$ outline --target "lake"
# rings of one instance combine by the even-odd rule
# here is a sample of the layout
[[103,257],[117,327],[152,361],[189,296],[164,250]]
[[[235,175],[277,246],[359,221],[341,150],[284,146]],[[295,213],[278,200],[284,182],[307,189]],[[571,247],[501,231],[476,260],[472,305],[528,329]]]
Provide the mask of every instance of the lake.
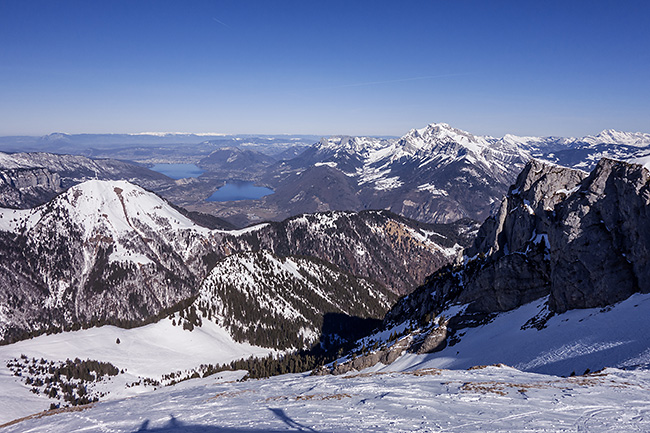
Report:
[[225,185],[220,188],[209,197],[206,201],[215,201],[220,202],[242,200],[252,200],[261,198],[274,193],[274,192],[271,188],[255,186],[253,182],[243,181],[228,181]]
[[181,179],[186,178],[197,177],[201,175],[204,171],[194,164],[182,164],[167,163],[163,164],[156,164],[149,169],[156,171],[165,175],[173,179]]

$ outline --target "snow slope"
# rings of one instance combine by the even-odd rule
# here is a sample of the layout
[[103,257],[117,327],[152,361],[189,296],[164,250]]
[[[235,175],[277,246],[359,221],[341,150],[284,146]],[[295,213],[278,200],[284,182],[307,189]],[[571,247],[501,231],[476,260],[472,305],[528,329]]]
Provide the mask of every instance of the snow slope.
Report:
[[[406,371],[423,368],[440,368],[463,369],[478,365],[503,363],[525,371],[566,376],[572,373],[581,374],[588,369],[595,371],[604,367],[630,368],[635,367],[647,368],[650,364],[650,334],[641,331],[650,327],[650,294],[635,294],[626,300],[605,309],[577,309],[553,316],[542,330],[525,326],[529,319],[546,315],[544,298],[498,316],[486,325],[461,330],[459,342],[436,353],[420,355],[406,354],[391,365],[376,367],[382,371]],[[462,310],[462,306],[454,306],[440,314],[449,317]],[[386,339],[391,330],[366,339]]]
[[171,432],[234,433],[295,431],[312,432],[403,432],[407,431],[430,432],[524,432],[576,432],[648,431],[650,427],[650,372],[609,370],[594,376],[563,378],[522,372],[506,367],[488,367],[480,370],[458,371],[428,369],[405,373],[371,373],[334,377],[310,377],[303,374],[285,375],[268,379],[235,383],[217,383],[212,377],[194,380],[133,398],[99,403],[74,412],[63,412],[22,420],[3,428],[3,432]]
[[99,384],[101,390],[110,393],[108,399],[127,397],[152,390],[143,386],[126,388],[124,384],[136,382],[140,378],[160,379],[163,374],[196,368],[203,363],[225,363],[253,355],[262,357],[272,352],[271,350],[234,342],[226,330],[210,322],[190,332],[172,324],[170,320],[164,319],[157,323],[133,329],[124,329],[108,326],[39,337],[0,347],[0,424],[48,408],[54,400],[32,394],[29,387],[12,375],[6,365],[10,359],[18,358],[23,354],[31,358],[59,361],[77,358],[110,362],[120,369],[124,369],[126,373],[117,376],[109,383]]
[[[262,380],[224,383],[224,379],[241,377],[234,373],[223,373],[154,390],[150,388],[121,389],[126,378],[114,379],[112,398],[76,412],[52,412],[4,427],[2,432],[58,432],[62,431],[107,432],[236,432],[315,431],[319,432],[372,431],[396,432],[403,431],[491,432],[650,431],[650,369],[650,337],[638,330],[647,329],[650,314],[650,295],[636,295],[606,310],[574,310],[551,318],[543,330],[520,328],[543,307],[543,300],[500,315],[485,327],[469,329],[458,344],[431,355],[404,355],[388,367],[380,365],[341,376],[286,375]],[[263,354],[263,350],[234,344],[225,337],[225,353],[203,340],[222,335],[223,330],[214,327],[212,336],[185,332],[166,321],[130,331],[110,327],[43,337],[0,348],[2,358],[23,354],[53,358],[76,356],[109,359],[132,375],[156,375],[168,369],[190,367],[193,363],[208,362],[251,353]],[[0,385],[4,391],[0,423],[21,417],[48,407],[50,400],[35,397],[3,368],[0,372]],[[604,365],[626,367],[580,376],[584,369],[596,370]],[[498,362],[514,366],[463,368]],[[137,339],[142,342],[143,348],[128,343]],[[579,376],[564,378],[574,370]],[[113,341],[119,336],[120,346]]]

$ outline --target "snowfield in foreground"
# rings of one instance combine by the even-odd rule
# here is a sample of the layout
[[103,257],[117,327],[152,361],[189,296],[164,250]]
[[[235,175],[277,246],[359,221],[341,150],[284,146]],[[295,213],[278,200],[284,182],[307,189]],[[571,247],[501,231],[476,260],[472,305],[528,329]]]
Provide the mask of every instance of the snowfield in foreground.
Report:
[[650,372],[609,369],[593,375],[567,378],[522,372],[509,367],[487,367],[468,371],[427,369],[409,372],[375,373],[312,377],[301,374],[278,376],[270,379],[218,384],[214,377],[193,380],[137,397],[98,403],[71,411],[24,419],[2,428],[2,432],[177,432],[230,433],[294,431],[320,432],[370,431],[389,432],[417,431],[422,432],[514,432],[575,432],[650,431]]
[[[42,413],[1,428],[0,432],[215,432],[293,431],[331,432],[348,431],[461,431],[522,431],[531,432],[591,431],[650,431],[650,338],[647,333],[650,310],[650,294],[639,294],[606,309],[574,310],[551,318],[544,329],[520,329],[531,317],[544,312],[542,299],[502,315],[482,327],[464,330],[460,342],[437,353],[423,355],[405,354],[389,366],[380,365],[344,376],[311,377],[303,373],[235,383],[245,372],[224,372],[162,388],[154,386],[125,386],[143,377],[159,379],[162,374],[196,367],[202,363],[226,362],[251,355],[264,356],[268,350],[233,342],[224,330],[209,322],[189,333],[165,319],[155,324],[129,330],[107,327],[39,337],[0,348],[0,425],[45,410],[53,400],[34,394],[5,366],[7,361],[21,355],[58,361],[76,357],[110,361],[126,372],[95,385],[97,390],[110,393],[92,406]],[[565,378],[573,371],[579,375],[589,367],[592,372],[604,366],[625,367],[629,370],[607,369],[603,373]],[[516,367],[492,367],[464,370],[472,366],[502,362]]]
[[133,329],[122,329],[110,326],[38,337],[9,345],[0,347],[0,424],[46,409],[59,401],[31,393],[30,388],[13,375],[6,365],[10,359],[17,358],[24,354],[31,358],[59,361],[77,358],[110,362],[126,372],[95,385],[98,391],[110,393],[108,398],[128,397],[152,391],[154,387],[141,385],[126,388],[126,384],[138,382],[140,378],[160,379],[163,374],[195,368],[202,364],[227,363],[236,359],[246,358],[252,355],[262,357],[272,352],[271,350],[234,342],[224,329],[207,320],[203,327],[190,332],[171,324],[170,320],[164,319],[157,323]]

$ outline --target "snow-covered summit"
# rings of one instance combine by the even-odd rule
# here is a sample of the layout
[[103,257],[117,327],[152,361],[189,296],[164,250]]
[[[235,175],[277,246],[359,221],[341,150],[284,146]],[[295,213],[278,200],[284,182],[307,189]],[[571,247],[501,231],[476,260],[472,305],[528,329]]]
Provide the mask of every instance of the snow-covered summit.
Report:
[[586,136],[579,140],[593,145],[604,144],[619,144],[637,147],[645,147],[650,146],[650,134],[639,132],[624,132],[611,129],[607,129],[594,136]]
[[55,198],[52,202],[34,209],[18,210],[2,209],[3,214],[17,214],[25,221],[25,229],[29,229],[35,225],[43,223],[43,219],[55,209],[66,212],[72,220],[84,227],[87,236],[100,227],[106,228],[111,234],[120,235],[130,231],[136,230],[136,226],[144,225],[159,229],[191,229],[199,231],[207,230],[197,225],[179,212],[158,196],[126,181],[114,181],[90,180],[74,186]]
[[[62,232],[79,233],[85,245],[102,244],[111,245],[110,261],[123,261],[145,264],[158,260],[159,253],[143,245],[136,247],[138,243],[151,244],[156,240],[173,245],[176,251],[183,252],[189,245],[178,241],[188,237],[200,237],[208,234],[210,230],[197,225],[156,195],[126,181],[113,181],[91,180],[72,187],[46,204],[33,209],[18,210],[10,209],[0,209],[0,231],[19,233],[40,232],[51,230]],[[71,228],[61,229],[61,217]],[[86,258],[91,259],[92,254],[88,253]]]
[[432,123],[421,129],[412,129],[400,139],[405,149],[415,152],[422,151],[426,151],[433,152],[442,150],[441,146],[451,143],[455,143],[475,153],[479,153],[485,148],[491,145],[484,137],[476,136],[470,133],[452,127],[445,123]]
[[342,152],[359,155],[368,156],[370,152],[382,149],[391,143],[391,140],[384,140],[379,138],[371,137],[334,136],[322,139],[315,146],[319,152],[337,153]]
[[[192,229],[198,231],[206,231],[183,215],[158,196],[126,181],[110,181],[90,180],[71,188],[54,202],[59,203],[67,208],[75,220],[86,223],[97,221],[117,234],[138,230],[138,226],[150,227],[155,230],[175,230]],[[85,224],[87,232],[97,225],[95,224]]]

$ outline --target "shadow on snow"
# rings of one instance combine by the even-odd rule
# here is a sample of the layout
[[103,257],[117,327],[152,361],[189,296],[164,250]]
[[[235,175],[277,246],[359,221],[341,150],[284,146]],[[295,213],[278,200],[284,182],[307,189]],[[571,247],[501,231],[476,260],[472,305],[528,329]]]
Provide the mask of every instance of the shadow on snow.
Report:
[[150,420],[145,420],[142,424],[139,429],[134,431],[133,433],[209,433],[270,433],[292,431],[314,433],[322,433],[312,428],[296,421],[287,415],[283,409],[277,408],[268,408],[277,418],[285,424],[278,428],[247,428],[225,427],[195,424],[186,424],[170,414],[170,419],[164,426],[158,427],[149,427]]

